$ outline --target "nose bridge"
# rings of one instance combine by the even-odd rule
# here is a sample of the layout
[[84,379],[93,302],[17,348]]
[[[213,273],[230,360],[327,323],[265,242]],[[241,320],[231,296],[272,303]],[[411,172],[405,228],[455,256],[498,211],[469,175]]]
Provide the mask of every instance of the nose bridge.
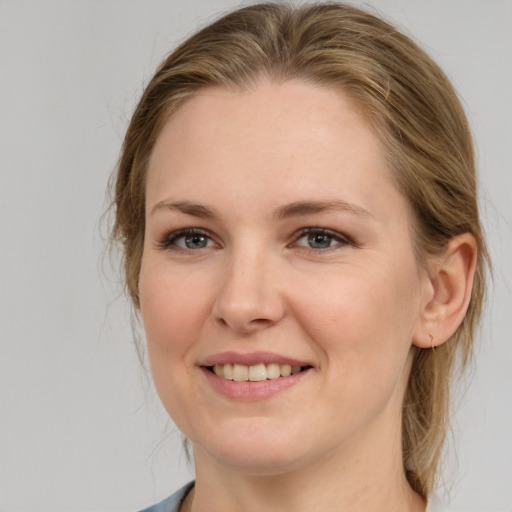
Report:
[[214,314],[217,320],[237,331],[250,331],[276,323],[284,315],[284,307],[276,278],[278,263],[269,248],[250,241],[246,243],[240,243],[233,246],[227,255],[221,284],[215,304]]

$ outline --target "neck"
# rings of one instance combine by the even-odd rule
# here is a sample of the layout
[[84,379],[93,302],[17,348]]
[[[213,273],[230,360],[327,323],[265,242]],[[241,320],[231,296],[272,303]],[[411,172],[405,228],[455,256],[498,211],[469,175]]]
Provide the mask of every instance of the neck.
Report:
[[424,500],[412,490],[405,477],[401,457],[400,435],[394,435],[395,442],[373,445],[363,452],[357,440],[351,440],[350,446],[343,447],[316,461],[310,461],[295,468],[267,473],[259,473],[225,465],[213,459],[199,448],[195,449],[196,473],[196,486],[183,510],[194,512],[218,511],[229,512],[245,512],[255,510],[265,510],[269,512],[331,510],[357,512],[425,512]]

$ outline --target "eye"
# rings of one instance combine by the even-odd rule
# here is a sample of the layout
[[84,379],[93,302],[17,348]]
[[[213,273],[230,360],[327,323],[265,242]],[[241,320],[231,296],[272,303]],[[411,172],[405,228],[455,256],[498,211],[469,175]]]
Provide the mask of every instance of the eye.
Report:
[[350,242],[342,235],[333,231],[323,228],[308,228],[301,231],[294,244],[296,246],[317,250],[328,249],[341,245],[349,244]]
[[193,234],[189,235],[185,235],[180,237],[173,243],[181,248],[183,243],[184,248],[193,249],[199,249],[207,247],[209,241],[208,237],[202,234]]
[[160,244],[161,247],[165,249],[170,248],[175,248],[183,250],[197,250],[215,246],[215,244],[208,234],[202,231],[194,229],[185,229],[169,233]]

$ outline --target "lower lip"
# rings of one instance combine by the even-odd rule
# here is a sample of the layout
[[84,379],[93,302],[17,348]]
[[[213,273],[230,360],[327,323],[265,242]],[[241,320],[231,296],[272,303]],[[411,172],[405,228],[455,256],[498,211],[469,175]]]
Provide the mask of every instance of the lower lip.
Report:
[[276,379],[268,379],[264,381],[253,382],[251,381],[235,381],[222,378],[218,376],[205,367],[201,367],[201,370],[214,390],[220,394],[231,399],[235,399],[244,401],[261,400],[274,396],[286,390],[299,383],[311,373],[312,368],[307,369],[287,377],[280,377]]

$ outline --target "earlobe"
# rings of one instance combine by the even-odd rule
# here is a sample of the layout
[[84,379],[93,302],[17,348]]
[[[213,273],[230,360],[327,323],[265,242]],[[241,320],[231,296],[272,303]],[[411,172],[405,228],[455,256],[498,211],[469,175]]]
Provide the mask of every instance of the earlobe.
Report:
[[475,238],[469,232],[451,239],[442,255],[432,257],[429,266],[429,297],[425,302],[413,341],[414,345],[423,348],[430,348],[443,344],[453,335],[462,322],[467,311],[471,297],[477,258],[477,246]]

